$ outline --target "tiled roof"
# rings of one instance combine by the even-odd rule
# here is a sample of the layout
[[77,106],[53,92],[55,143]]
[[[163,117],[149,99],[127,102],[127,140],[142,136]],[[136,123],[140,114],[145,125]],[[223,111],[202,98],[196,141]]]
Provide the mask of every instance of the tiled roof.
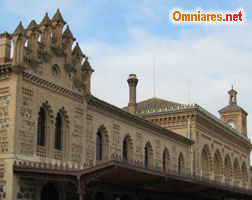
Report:
[[[140,112],[146,110],[160,109],[163,108],[175,106],[179,106],[183,105],[175,102],[174,102],[162,99],[157,98],[153,97],[155,98],[151,98],[137,103],[137,107],[136,112]],[[122,109],[128,111],[128,107],[125,107]]]
[[223,108],[219,110],[219,112],[230,111],[232,111],[241,110],[245,112],[241,107],[236,104],[231,104],[229,105],[228,105]]

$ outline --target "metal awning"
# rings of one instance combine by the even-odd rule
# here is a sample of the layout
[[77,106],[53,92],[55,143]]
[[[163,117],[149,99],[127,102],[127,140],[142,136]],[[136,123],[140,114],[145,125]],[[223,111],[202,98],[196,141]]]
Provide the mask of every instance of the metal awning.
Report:
[[117,183],[121,185],[125,184],[129,186],[149,190],[158,191],[165,193],[169,196],[178,196],[190,199],[203,199],[207,200],[210,199],[214,200],[225,199],[252,199],[252,191],[232,186],[230,186],[213,181],[202,179],[202,177],[182,174],[180,174],[176,171],[170,171],[166,172],[159,170],[150,169],[137,166],[119,161],[110,161],[105,163],[85,169],[79,169],[60,166],[47,165],[31,164],[32,163],[21,164],[14,163],[13,169],[15,173],[31,178],[69,181],[73,183],[77,186],[80,197],[83,200],[85,192],[89,184],[95,181],[102,181],[108,183]]

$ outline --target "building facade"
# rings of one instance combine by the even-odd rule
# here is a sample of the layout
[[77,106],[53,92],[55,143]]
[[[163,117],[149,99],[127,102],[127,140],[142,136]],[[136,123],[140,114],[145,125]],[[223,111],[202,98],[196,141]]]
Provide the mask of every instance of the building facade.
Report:
[[62,31],[66,23],[58,9],[51,20],[47,13],[38,25],[33,19],[26,29],[20,23],[12,34],[5,32],[0,35],[0,125],[0,199],[6,199],[10,200],[19,199],[25,200],[30,199],[42,200],[61,199],[88,199],[92,200],[113,199],[136,199],[140,200],[153,199],[197,199],[249,198],[252,194],[251,190],[250,159],[251,143],[247,136],[246,119],[247,113],[237,105],[236,97],[237,93],[233,88],[229,93],[230,101],[228,106],[220,110],[221,120],[197,105],[188,106],[155,98],[142,102],[136,103],[136,91],[138,80],[135,74],[131,74],[128,79],[129,89],[129,103],[127,107],[122,109],[103,101],[92,95],[91,90],[91,76],[94,71],[89,62],[87,56],[83,54],[77,42],[72,49],[75,39],[68,26]]

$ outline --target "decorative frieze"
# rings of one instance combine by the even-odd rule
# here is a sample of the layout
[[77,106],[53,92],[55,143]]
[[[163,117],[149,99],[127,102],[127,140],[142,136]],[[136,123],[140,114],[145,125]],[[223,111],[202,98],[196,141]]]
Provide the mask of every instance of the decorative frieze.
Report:
[[25,97],[23,97],[23,106],[30,107],[32,106],[32,99]]
[[20,153],[26,155],[33,155],[34,152],[33,145],[22,143],[21,142],[20,149]]
[[7,142],[1,142],[0,145],[0,153],[7,153],[8,151],[9,143]]
[[6,165],[4,161],[5,160],[0,160],[0,194],[2,192],[3,194],[3,188],[6,183],[5,176],[6,169]]
[[23,80],[33,84],[40,87],[45,88],[49,90],[50,90],[55,93],[55,92],[64,96],[80,102],[82,102],[84,98],[81,94],[77,93],[67,89],[55,84],[41,78],[33,75],[26,72],[22,72]]
[[34,133],[35,129],[35,123],[34,122],[26,121],[28,120],[23,120],[22,123],[22,127],[23,131],[29,132],[30,133]]
[[21,143],[32,144],[33,144],[34,140],[34,134],[29,132],[21,131],[19,133],[19,140]]
[[0,107],[0,118],[4,118],[8,117],[8,106],[4,106]]
[[10,104],[10,96],[9,95],[7,96],[1,96],[0,99],[0,106],[5,106]]
[[0,142],[0,153],[7,153],[8,151],[9,144],[7,140],[8,131],[6,129],[10,128],[9,127],[9,119],[3,119],[1,120],[0,121],[0,132],[2,136],[3,141],[2,139]]
[[29,89],[23,87],[22,89],[22,93],[27,96],[32,97],[33,95],[33,91]]
[[28,108],[22,107],[21,108],[21,116],[26,119],[30,120],[32,117],[32,110]]
[[7,130],[0,130],[0,142],[6,142],[7,140]]
[[10,90],[9,89],[11,88],[7,87],[3,87],[1,88],[0,89],[0,95],[7,94],[8,94]]

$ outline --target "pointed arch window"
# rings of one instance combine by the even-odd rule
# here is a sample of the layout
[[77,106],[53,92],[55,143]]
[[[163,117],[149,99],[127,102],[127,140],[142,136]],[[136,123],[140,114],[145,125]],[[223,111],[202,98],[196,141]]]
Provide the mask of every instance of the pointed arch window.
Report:
[[56,119],[55,130],[55,149],[60,150],[61,150],[62,146],[62,133],[63,121],[61,116],[58,112]]
[[44,108],[41,108],[39,112],[38,121],[37,137],[37,144],[43,146],[45,145],[45,132],[46,120],[46,116]]
[[169,152],[167,148],[165,148],[163,152],[163,170],[168,171],[170,163],[170,159]]
[[149,161],[148,154],[149,152],[147,151],[149,151],[147,146],[145,146],[145,151],[144,164],[147,169]]
[[152,146],[150,142],[147,142],[145,146],[145,150],[144,161],[144,166],[147,168],[151,168],[153,161],[153,155]]
[[99,129],[96,136],[96,160],[102,160],[102,139],[101,132]]
[[123,159],[126,163],[128,160],[128,152],[126,151],[128,151],[127,147],[127,145],[128,147],[127,142],[125,138],[123,141]]
[[179,175],[183,175],[185,172],[185,162],[184,157],[182,153],[180,153],[178,161],[178,171]]

